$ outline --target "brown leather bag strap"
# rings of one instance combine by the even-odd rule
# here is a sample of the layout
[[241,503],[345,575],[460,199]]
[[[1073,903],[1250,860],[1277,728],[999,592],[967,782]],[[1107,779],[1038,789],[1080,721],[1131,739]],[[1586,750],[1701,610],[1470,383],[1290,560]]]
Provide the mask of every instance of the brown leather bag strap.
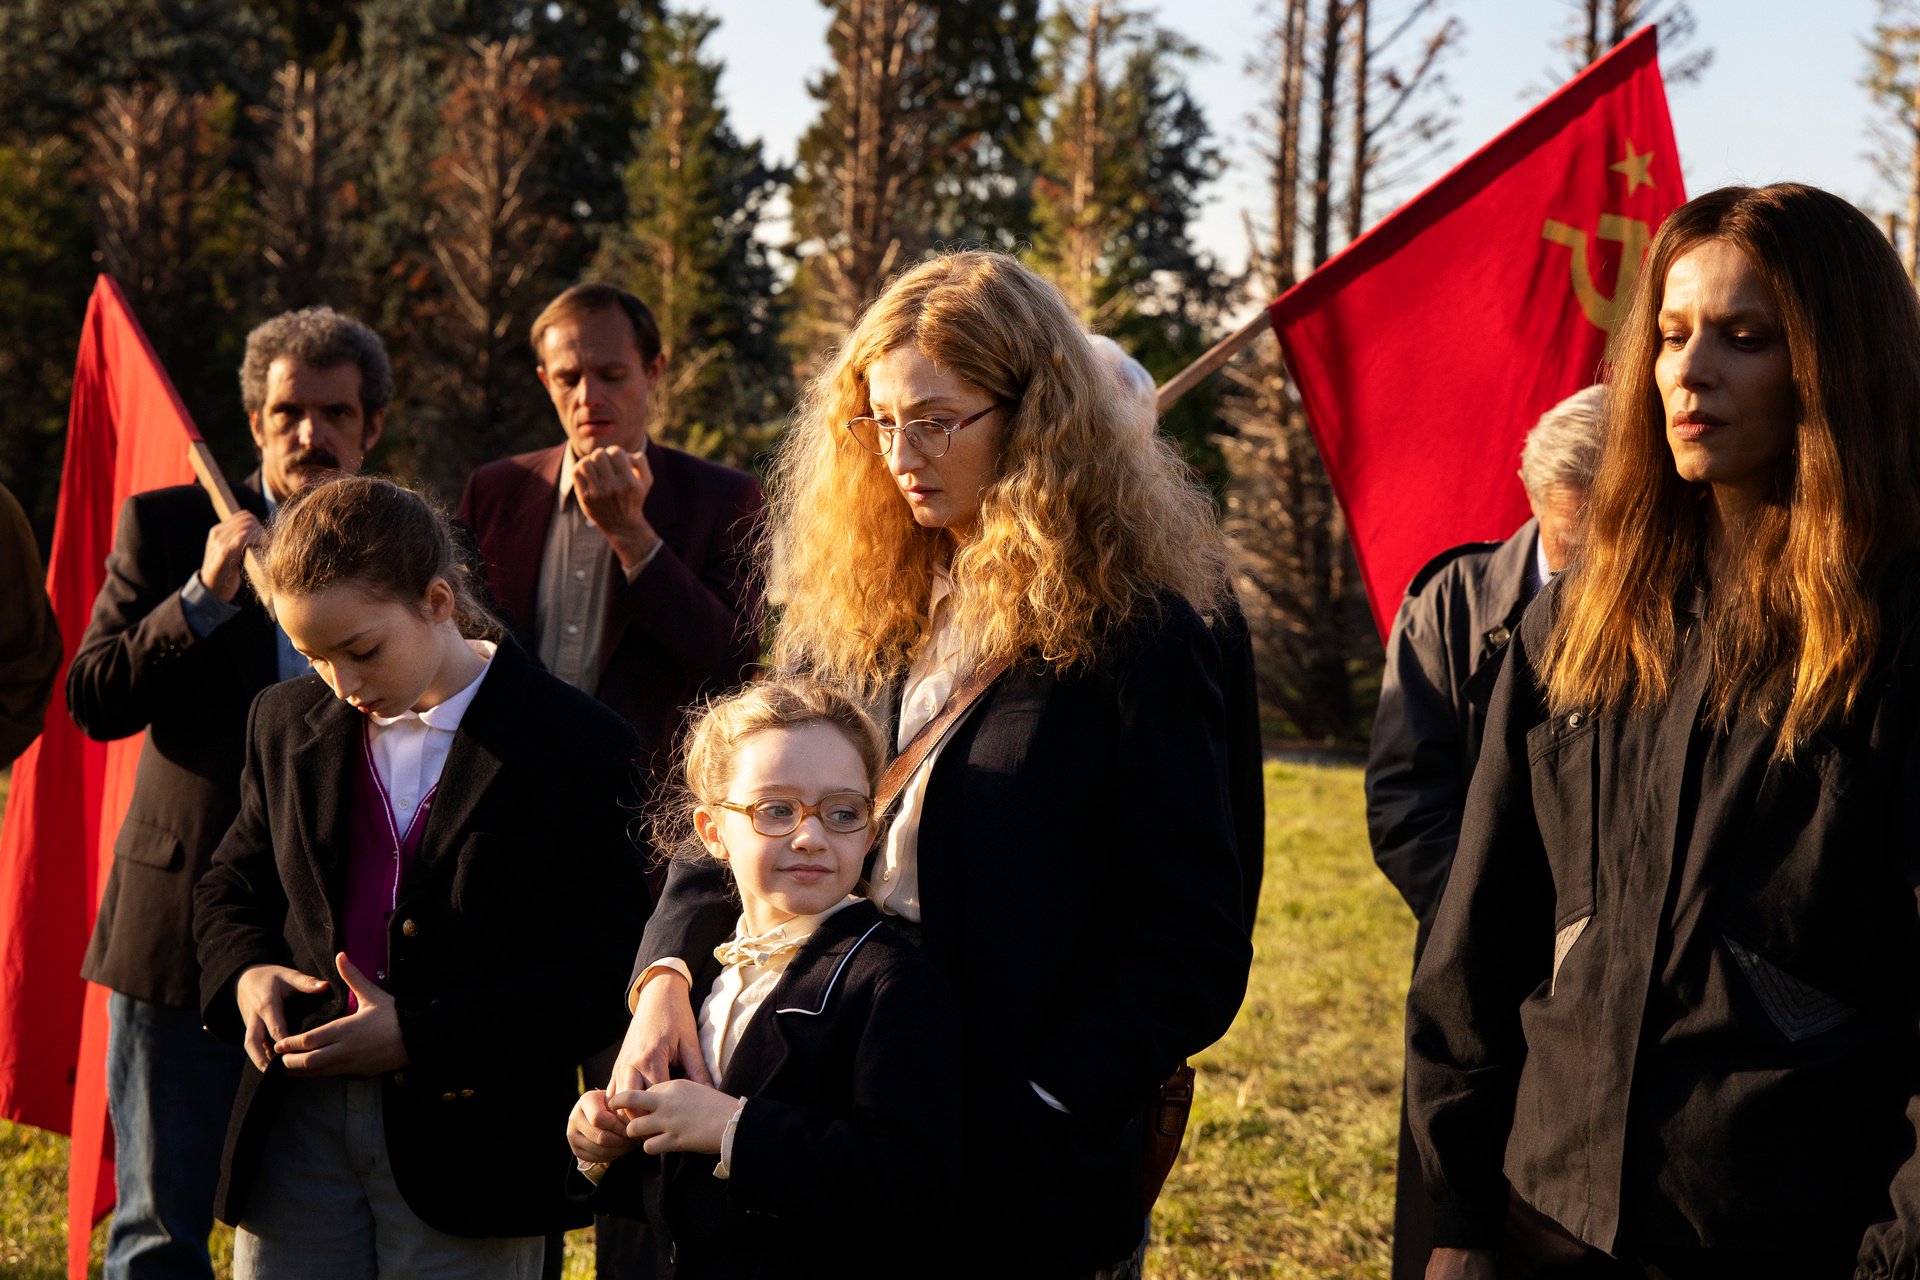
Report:
[[976,668],[948,698],[940,712],[917,732],[884,773],[875,798],[874,813],[883,818],[888,815],[908,780],[964,714],[1010,665],[1005,660]]

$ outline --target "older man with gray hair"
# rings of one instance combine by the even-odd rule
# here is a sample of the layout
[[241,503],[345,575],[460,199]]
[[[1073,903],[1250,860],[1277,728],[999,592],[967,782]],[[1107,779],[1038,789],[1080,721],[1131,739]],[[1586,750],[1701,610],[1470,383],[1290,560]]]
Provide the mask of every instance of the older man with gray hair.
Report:
[[[1488,700],[1512,633],[1531,599],[1577,552],[1581,514],[1598,464],[1605,419],[1606,388],[1589,386],[1551,408],[1530,431],[1522,448],[1520,474],[1534,516],[1504,542],[1471,543],[1442,552],[1416,574],[1399,609],[1388,640],[1385,670],[1365,777],[1369,832],[1375,861],[1402,895],[1418,920],[1416,963],[1445,885],[1480,744]],[[1431,1244],[1431,1210],[1402,1111],[1393,1272],[1395,1280],[1423,1276]]]
[[270,684],[305,673],[309,667],[244,584],[241,561],[278,505],[327,475],[356,472],[381,436],[395,384],[383,344],[369,328],[326,307],[277,315],[250,332],[238,383],[261,466],[233,490],[241,510],[223,521],[197,485],[176,486],[132,495],[122,509],[105,579],[68,674],[69,711],[85,734],[102,741],[145,733],[134,788],[81,974],[110,989],[107,1093],[116,1139],[116,1207],[106,1246],[106,1280],[213,1276],[207,1249],[224,1135],[244,1056],[204,1031],[199,1018],[199,976],[191,927],[193,890],[239,808],[247,714],[254,695]]

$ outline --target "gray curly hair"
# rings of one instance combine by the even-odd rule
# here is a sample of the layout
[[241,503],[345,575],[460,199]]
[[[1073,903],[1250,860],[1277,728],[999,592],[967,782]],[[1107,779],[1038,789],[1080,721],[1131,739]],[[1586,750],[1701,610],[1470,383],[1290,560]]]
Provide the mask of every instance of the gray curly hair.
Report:
[[394,396],[394,381],[390,362],[382,340],[364,324],[327,306],[313,306],[276,315],[248,333],[240,377],[243,404],[249,415],[265,408],[268,369],[276,360],[287,358],[319,370],[354,362],[361,371],[361,398],[363,413],[369,417],[387,408]]
[[1558,484],[1590,489],[1597,470],[1604,435],[1607,387],[1597,383],[1582,389],[1550,408],[1527,434],[1521,453],[1520,473],[1526,492],[1537,495]]

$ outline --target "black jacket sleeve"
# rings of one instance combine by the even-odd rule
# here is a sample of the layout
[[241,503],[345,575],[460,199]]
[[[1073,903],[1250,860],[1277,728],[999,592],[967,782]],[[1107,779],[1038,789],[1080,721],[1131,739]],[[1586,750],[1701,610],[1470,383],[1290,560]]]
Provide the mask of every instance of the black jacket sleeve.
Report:
[[1533,806],[1526,734],[1544,718],[1544,691],[1538,686],[1528,651],[1544,637],[1546,611],[1537,603],[1509,648],[1495,689],[1455,859],[1408,999],[1407,1111],[1435,1208],[1435,1244],[1479,1248],[1497,1241],[1508,1198],[1502,1166],[1525,1049],[1519,1011],[1525,998],[1546,978],[1552,955],[1553,886]]
[[1389,636],[1382,684],[1365,774],[1368,827],[1375,861],[1424,925],[1432,921],[1453,859],[1465,797],[1463,756],[1467,749],[1450,691],[1446,628],[1437,600],[1444,583],[1439,580],[1403,601]]
[[289,904],[274,851],[275,841],[266,794],[266,771],[257,724],[262,702],[257,697],[249,714],[240,813],[215,851],[212,866],[194,888],[194,932],[200,964],[202,1018],[208,1030],[224,1040],[240,1043],[245,1029],[234,997],[237,980],[246,969],[259,964],[294,965],[294,959],[284,937]]
[[132,495],[121,508],[104,581],[67,675],[67,702],[75,722],[89,737],[104,741],[132,736],[146,729],[170,698],[181,696],[192,683],[181,679],[180,666],[200,641],[187,622],[178,594],[194,568],[184,568],[169,552],[169,539],[159,526],[184,514],[160,506],[151,495]]

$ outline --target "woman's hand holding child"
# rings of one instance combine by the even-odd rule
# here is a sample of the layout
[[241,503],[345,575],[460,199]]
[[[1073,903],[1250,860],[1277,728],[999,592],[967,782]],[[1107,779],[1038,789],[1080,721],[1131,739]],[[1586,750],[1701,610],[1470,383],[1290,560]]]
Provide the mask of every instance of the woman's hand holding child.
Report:
[[633,1117],[625,1126],[626,1137],[639,1141],[646,1153],[682,1152],[720,1154],[725,1127],[741,1103],[739,1098],[689,1079],[672,1079],[643,1090],[627,1090],[608,1097],[608,1105]]
[[635,1011],[616,1058],[609,1085],[609,1093],[644,1089],[669,1080],[676,1065],[689,1080],[704,1084],[712,1083],[702,1052],[687,979],[672,969],[662,968],[649,973],[642,982]]

